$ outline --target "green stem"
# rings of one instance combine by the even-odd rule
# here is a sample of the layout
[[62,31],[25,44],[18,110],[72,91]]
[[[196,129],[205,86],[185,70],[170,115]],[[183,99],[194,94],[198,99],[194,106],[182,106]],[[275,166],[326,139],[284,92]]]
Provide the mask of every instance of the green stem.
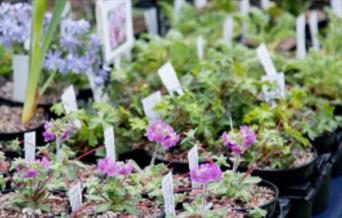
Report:
[[235,175],[239,164],[239,161],[240,155],[236,155],[233,166],[233,177]]
[[157,143],[157,144],[153,153],[153,154],[150,164],[150,169],[154,166],[156,157],[159,147],[159,143]]
[[51,73],[49,77],[43,85],[39,92],[39,97],[43,96],[43,95],[49,86],[51,82],[57,73],[57,71],[55,71]]
[[201,217],[205,218],[204,217],[206,216],[204,216],[205,214],[206,200],[207,188],[207,184],[204,184],[203,187],[202,199],[201,210]]

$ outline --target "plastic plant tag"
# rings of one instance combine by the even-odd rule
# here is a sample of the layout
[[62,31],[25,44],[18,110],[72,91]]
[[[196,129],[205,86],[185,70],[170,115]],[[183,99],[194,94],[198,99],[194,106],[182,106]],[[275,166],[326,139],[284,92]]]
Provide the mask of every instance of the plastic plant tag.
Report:
[[176,216],[175,207],[175,203],[173,189],[173,179],[172,172],[170,172],[163,178],[162,183],[162,190],[164,201],[164,206],[166,217],[174,217]]
[[233,46],[232,45],[233,34],[234,26],[234,22],[232,17],[227,17],[224,23],[223,30],[223,35],[224,41],[227,45],[229,47]]
[[195,0],[195,2],[194,3],[196,8],[199,9],[200,9],[206,6],[208,2],[208,0]]
[[87,76],[89,81],[90,87],[92,91],[95,102],[99,103],[102,102],[107,101],[109,97],[107,96],[109,95],[104,94],[103,90],[103,86],[99,86],[96,84],[96,80],[95,76],[91,73],[87,73]]
[[266,47],[264,43],[263,43],[257,48],[256,53],[257,51],[257,55],[267,75],[273,75],[277,74],[277,72],[272,60]]
[[157,91],[147,97],[142,99],[142,101],[144,112],[146,116],[149,120],[149,121],[153,121],[158,119],[160,118],[160,114],[154,110],[154,107],[161,101],[162,97],[160,91]]
[[[189,164],[189,170],[191,171],[193,169],[198,168],[199,163],[198,158],[198,149],[197,145],[194,145],[192,149],[188,152],[187,156]],[[193,189],[199,188],[201,187],[200,183],[192,181],[191,184]]]
[[158,35],[158,24],[157,9],[155,7],[151,7],[144,10],[144,17],[145,23],[147,27],[148,33],[151,35]]
[[[65,112],[68,114],[74,111],[76,111],[78,110],[77,105],[75,91],[73,86],[71,85],[64,91],[61,97],[62,102],[64,106]],[[81,126],[81,122],[78,120],[76,120],[72,123],[76,126],[74,127],[80,128]]]
[[23,102],[25,101],[26,92],[29,75],[29,57],[26,55],[13,55],[12,61],[13,77],[13,91],[12,95],[14,101]]
[[265,101],[268,102],[275,99],[285,98],[285,81],[284,74],[282,73],[278,73],[274,75],[266,75],[262,77],[262,81],[268,81],[272,83],[276,83],[276,87],[273,89],[272,89],[268,86],[263,86],[263,90]]
[[330,0],[330,3],[332,10],[336,15],[337,16],[342,19],[342,1],[340,0]]
[[[240,5],[240,11],[242,15],[243,16],[247,17],[248,15],[248,14],[250,7],[250,1],[248,0],[241,0],[239,1]],[[245,40],[248,36],[248,27],[247,23],[244,22],[242,26],[242,39]]]
[[35,156],[36,142],[36,132],[34,131],[32,132],[26,132],[24,135],[24,142],[25,160],[27,161],[31,161],[35,160]]
[[297,58],[298,58],[302,59],[306,57],[305,37],[305,16],[303,13],[302,15],[298,16],[296,20],[296,30],[297,48]]
[[111,127],[107,127],[104,131],[104,141],[106,152],[106,157],[110,158],[115,161],[116,161],[115,147],[115,143],[114,130],[113,126],[109,126]]
[[204,54],[204,40],[202,36],[198,36],[196,41],[197,49],[198,58],[199,60],[203,60]]
[[173,11],[175,19],[177,20],[179,19],[179,15],[181,11],[181,9],[185,3],[185,0],[174,0],[174,11]]
[[81,184],[79,181],[78,183],[70,188],[68,192],[69,201],[71,206],[72,212],[76,211],[82,208],[82,191]]
[[270,0],[261,0],[261,5],[262,9],[267,10],[269,8],[270,4]]
[[182,89],[181,85],[178,79],[175,71],[171,63],[169,62],[165,64],[160,68],[158,69],[158,73],[162,81],[162,82],[167,89],[169,93],[170,94],[174,94],[172,93],[176,92],[180,95],[183,95],[184,93]]
[[318,22],[317,11],[311,11],[310,13],[309,24],[310,32],[312,43],[313,48],[317,50],[321,49],[320,48],[320,44],[318,39],[317,36],[319,34],[318,29]]

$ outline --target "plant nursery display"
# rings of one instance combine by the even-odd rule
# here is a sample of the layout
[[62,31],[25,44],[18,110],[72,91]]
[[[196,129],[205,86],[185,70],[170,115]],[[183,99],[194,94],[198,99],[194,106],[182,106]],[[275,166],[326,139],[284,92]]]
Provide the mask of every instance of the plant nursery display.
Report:
[[[300,3],[289,0],[232,1],[202,0],[133,1],[129,0],[105,1],[34,0],[27,2],[2,1],[0,7],[0,217],[65,217],[194,218],[307,218],[331,212],[331,183],[342,174],[342,45],[342,1],[304,1]],[[338,211],[332,211],[336,217],[342,216]]]

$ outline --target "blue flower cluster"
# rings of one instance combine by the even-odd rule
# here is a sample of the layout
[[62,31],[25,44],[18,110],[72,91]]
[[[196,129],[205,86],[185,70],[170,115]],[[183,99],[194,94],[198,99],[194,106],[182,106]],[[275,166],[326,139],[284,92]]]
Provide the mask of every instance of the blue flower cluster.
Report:
[[22,45],[29,40],[31,32],[31,22],[27,22],[31,19],[31,14],[32,8],[29,4],[19,3],[15,4],[3,3],[0,6],[0,34],[1,40],[4,46],[8,48],[12,46],[13,43],[18,43]]
[[[101,56],[100,41],[96,34],[91,33],[91,26],[89,22],[83,19],[77,20],[66,19],[61,21],[60,30],[60,34],[56,34],[59,38],[55,39],[46,55],[43,69],[49,72],[56,71],[65,76],[69,73],[77,74],[85,73],[95,75],[97,85],[103,85],[108,78],[108,75],[111,69],[103,63],[103,60]],[[19,43],[23,48],[25,43],[29,41],[31,33],[32,5],[21,3],[12,4],[6,3],[2,3],[0,6],[0,34],[1,40],[5,47],[11,47],[15,43]],[[44,20],[44,26],[46,27],[51,18],[51,14],[47,13]]]

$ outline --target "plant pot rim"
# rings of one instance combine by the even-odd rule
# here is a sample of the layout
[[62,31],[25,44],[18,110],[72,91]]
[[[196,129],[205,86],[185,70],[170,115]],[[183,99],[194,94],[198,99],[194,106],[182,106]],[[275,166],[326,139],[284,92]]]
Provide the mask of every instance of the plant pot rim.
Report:
[[314,154],[312,160],[310,160],[310,161],[297,166],[285,169],[278,169],[270,168],[265,169],[261,168],[255,168],[256,171],[271,172],[283,172],[297,170],[305,168],[310,165],[316,162],[316,161],[318,157],[317,149],[313,146],[310,147],[312,148],[310,148]]
[[[171,162],[175,164],[182,164],[186,165],[184,164],[188,165],[188,161],[184,160],[169,160],[165,159],[162,155],[157,154],[156,157],[156,159],[160,160],[164,162]],[[205,159],[199,159],[199,164],[207,163],[208,161]],[[143,149],[146,154],[151,157],[152,157],[151,152],[146,149]]]
[[[14,135],[18,135],[23,134],[27,132],[31,132],[34,131],[36,132],[43,128],[44,128],[44,122],[43,122],[36,127],[22,131],[10,132],[1,132],[0,130],[0,142],[2,137],[3,136]],[[13,105],[9,103],[3,102],[0,101],[0,106],[3,105],[13,108],[11,107],[21,107],[19,106]],[[44,110],[43,112],[44,120],[45,120],[49,119],[49,115],[47,111],[42,107],[38,107]]]

